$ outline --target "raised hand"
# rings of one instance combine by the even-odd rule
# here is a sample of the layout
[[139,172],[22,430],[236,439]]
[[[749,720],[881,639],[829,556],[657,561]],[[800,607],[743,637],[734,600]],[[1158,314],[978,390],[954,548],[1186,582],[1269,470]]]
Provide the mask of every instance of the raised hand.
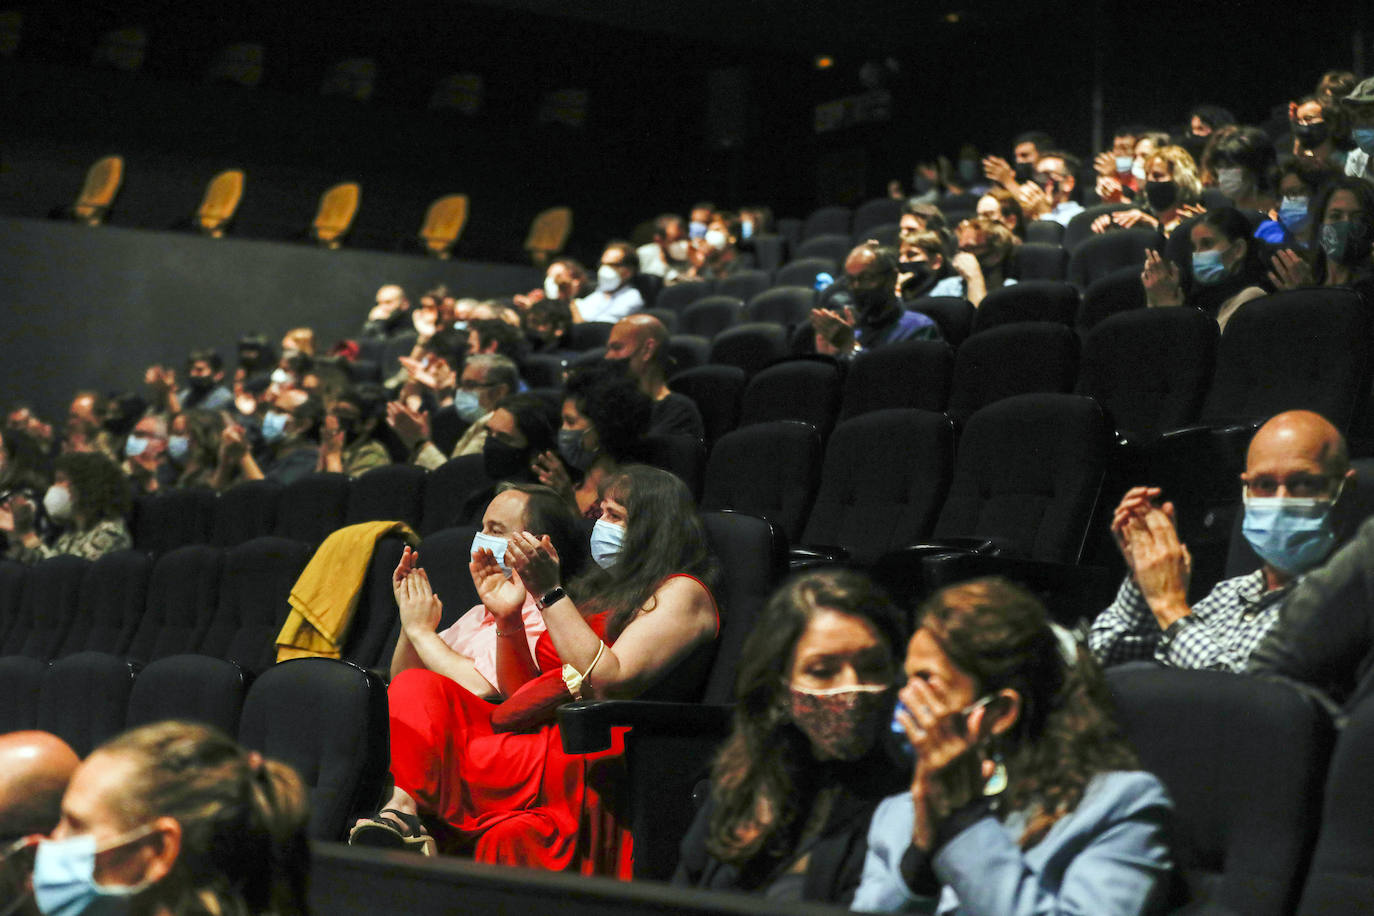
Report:
[[430,438],[430,423],[428,413],[408,406],[398,401],[393,401],[386,405],[387,423],[396,433],[398,437],[407,448],[412,449],[420,442]]
[[531,468],[536,475],[540,483],[550,487],[558,492],[566,499],[574,499],[573,487],[570,476],[561,458],[554,451],[545,451],[534,458],[531,464]]
[[911,788],[915,812],[912,843],[927,851],[933,848],[938,825],[952,812],[977,797],[983,782],[983,765],[976,751],[987,707],[979,706],[965,717],[961,708],[950,701],[946,687],[936,675],[929,679],[913,678],[900,690],[897,716],[915,753],[916,765]]
[[442,601],[434,594],[426,573],[422,568],[415,567],[398,582],[393,577],[393,590],[396,595],[401,625],[408,634],[427,634],[435,632],[442,616]]
[[[471,555],[469,570],[479,597],[486,608],[499,621],[509,620],[512,616],[519,617],[526,598],[526,589],[520,576],[507,577],[489,548],[480,548]],[[511,555],[509,549],[507,554],[508,562]]]
[[1183,298],[1179,284],[1178,266],[1153,249],[1146,249],[1141,279],[1148,305],[1157,307],[1183,304]]
[[1014,171],[1004,158],[989,155],[982,160],[982,164],[985,176],[992,183],[1006,187],[1014,184]]
[[556,550],[547,535],[536,537],[528,532],[516,532],[508,540],[507,562],[526,586],[537,595],[542,595],[559,585],[561,578],[561,564]]
[[1275,289],[1288,290],[1313,285],[1314,281],[1310,264],[1292,249],[1279,249],[1270,261],[1274,269],[1267,274]]
[[1101,176],[1105,177],[1114,176],[1116,173],[1115,157],[1112,152],[1102,152],[1095,157],[1093,162],[1095,171]]
[[1179,539],[1175,525],[1172,503],[1149,509],[1143,514],[1143,527],[1135,526],[1127,542],[1130,553],[1130,563],[1136,583],[1162,630],[1191,612],[1186,597],[1191,578],[1192,562],[1189,552]]

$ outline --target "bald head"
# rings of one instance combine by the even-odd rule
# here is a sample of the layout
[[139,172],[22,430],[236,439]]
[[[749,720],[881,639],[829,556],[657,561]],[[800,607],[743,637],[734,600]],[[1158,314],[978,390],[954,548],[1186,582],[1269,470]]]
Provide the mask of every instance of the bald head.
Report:
[[610,360],[628,360],[627,368],[630,374],[642,380],[651,367],[661,367],[661,358],[666,352],[665,347],[669,336],[666,328],[658,318],[645,314],[634,314],[619,321],[613,326],[607,343],[606,358]]
[[1296,410],[1278,414],[1265,423],[1253,437],[1247,455],[1247,477],[1259,473],[1272,473],[1277,464],[1288,466],[1290,471],[1306,470],[1330,477],[1343,477],[1349,469],[1349,457],[1345,439],[1337,428],[1319,414],[1310,411]]
[[63,740],[49,733],[38,731],[21,731],[0,735],[0,841],[13,839],[33,833],[48,833],[55,827],[60,817],[61,800],[72,774],[79,763],[77,755]]

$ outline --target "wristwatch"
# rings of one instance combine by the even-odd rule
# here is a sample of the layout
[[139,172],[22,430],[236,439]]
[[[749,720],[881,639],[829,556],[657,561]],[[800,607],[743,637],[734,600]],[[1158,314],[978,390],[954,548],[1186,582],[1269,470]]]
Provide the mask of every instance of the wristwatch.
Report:
[[554,603],[567,597],[565,590],[559,585],[544,593],[541,597],[536,600],[536,605],[538,609],[542,610]]

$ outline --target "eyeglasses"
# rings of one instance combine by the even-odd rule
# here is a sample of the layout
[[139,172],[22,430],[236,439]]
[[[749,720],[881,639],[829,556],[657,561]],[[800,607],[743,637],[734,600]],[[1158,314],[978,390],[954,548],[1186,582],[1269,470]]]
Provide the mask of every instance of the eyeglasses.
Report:
[[1336,478],[1329,475],[1317,475],[1302,473],[1294,473],[1282,478],[1271,475],[1261,475],[1248,479],[1241,477],[1246,496],[1257,498],[1269,498],[1277,496],[1281,488],[1287,496],[1301,498],[1317,498],[1331,495],[1332,483]]

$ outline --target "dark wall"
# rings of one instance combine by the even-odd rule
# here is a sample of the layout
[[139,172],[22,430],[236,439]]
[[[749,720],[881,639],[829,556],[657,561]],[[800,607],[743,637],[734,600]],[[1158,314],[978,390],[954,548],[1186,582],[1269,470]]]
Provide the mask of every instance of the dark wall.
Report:
[[232,363],[235,342],[241,333],[256,329],[276,341],[289,327],[313,326],[319,346],[326,348],[337,339],[354,336],[372,303],[371,296],[382,283],[400,282],[415,296],[425,288],[443,282],[461,296],[491,297],[529,290],[539,283],[539,273],[528,267],[449,261],[365,251],[325,251],[310,246],[231,239],[211,240],[188,234],[105,227],[91,229],[62,222],[0,218],[0,314],[5,315],[0,376],[0,405],[27,399],[46,416],[61,416],[74,389],[89,387],[104,391],[141,389],[143,368],[158,361],[180,367],[189,349],[213,345]]

